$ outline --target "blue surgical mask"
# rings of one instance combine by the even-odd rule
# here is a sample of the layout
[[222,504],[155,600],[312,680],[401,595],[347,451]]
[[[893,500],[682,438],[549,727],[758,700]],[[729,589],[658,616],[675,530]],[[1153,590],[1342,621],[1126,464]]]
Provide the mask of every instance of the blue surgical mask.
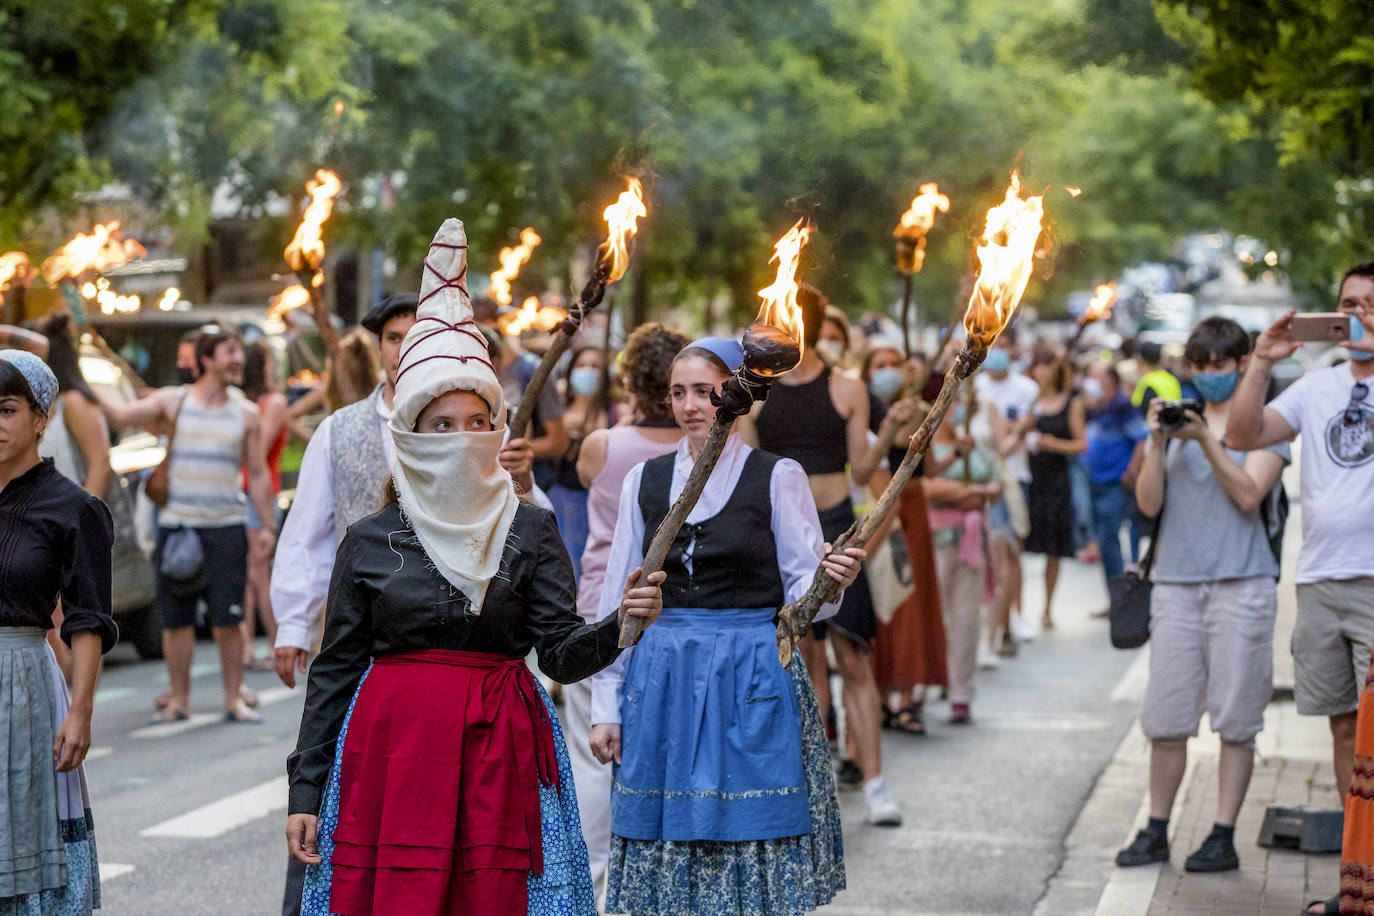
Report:
[[1239,376],[1237,371],[1229,372],[1195,372],[1192,376],[1192,383],[1204,400],[1210,403],[1220,403],[1229,399],[1234,393],[1237,387]]
[[601,369],[593,367],[579,367],[573,369],[569,375],[569,385],[576,394],[589,397],[595,394],[600,386]]
[[890,367],[872,371],[870,381],[871,386],[876,394],[884,400],[891,400],[899,393],[904,383],[904,373],[900,368]]
[[[1353,342],[1360,341],[1365,335],[1365,329],[1358,316],[1350,316],[1351,330],[1349,340]],[[1374,352],[1346,348],[1345,352],[1350,359],[1360,361],[1374,359]]]
[[1010,355],[1005,349],[995,348],[989,353],[984,362],[984,369],[995,372],[1002,371],[1008,369],[1010,365]]

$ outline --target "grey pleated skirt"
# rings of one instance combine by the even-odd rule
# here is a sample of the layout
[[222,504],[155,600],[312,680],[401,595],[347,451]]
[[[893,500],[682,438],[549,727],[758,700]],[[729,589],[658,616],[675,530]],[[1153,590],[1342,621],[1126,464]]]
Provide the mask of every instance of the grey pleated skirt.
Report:
[[0,627],[0,916],[65,916],[88,913],[100,906],[98,863],[84,768],[61,774],[55,771],[52,748],[57,727],[69,711],[70,698],[63,675],[45,641],[43,629]]

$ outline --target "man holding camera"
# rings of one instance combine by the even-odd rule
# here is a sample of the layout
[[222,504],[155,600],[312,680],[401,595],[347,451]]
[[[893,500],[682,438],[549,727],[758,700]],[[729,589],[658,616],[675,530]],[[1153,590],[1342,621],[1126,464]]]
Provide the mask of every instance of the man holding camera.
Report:
[[1148,410],[1149,442],[1135,490],[1141,511],[1150,516],[1160,515],[1150,605],[1150,673],[1141,718],[1142,730],[1151,741],[1149,823],[1116,859],[1121,867],[1144,865],[1169,859],[1168,818],[1185,771],[1187,738],[1195,736],[1204,709],[1222,742],[1219,764],[1218,812],[1212,832],[1184,864],[1188,871],[1215,872],[1239,868],[1233,831],[1252,773],[1254,745],[1270,697],[1278,562],[1258,509],[1275,485],[1288,458],[1287,444],[1246,452],[1222,441],[1234,395],[1251,346],[1247,334],[1235,321],[1214,316],[1195,327],[1184,350],[1203,402],[1154,398]]
[[1298,612],[1292,644],[1295,667],[1295,698],[1299,714],[1329,717],[1337,788],[1344,798],[1350,787],[1355,756],[1356,710],[1369,667],[1374,636],[1374,538],[1370,538],[1370,520],[1374,518],[1374,402],[1369,401],[1374,373],[1374,261],[1351,267],[1342,278],[1338,295],[1338,311],[1350,317],[1350,338],[1340,342],[1350,357],[1348,363],[1308,372],[1267,406],[1263,403],[1275,363],[1292,355],[1303,343],[1292,331],[1294,313],[1289,311],[1259,336],[1251,363],[1235,399],[1227,427],[1228,440],[1236,447],[1254,448],[1304,435],[1301,492],[1304,536],[1296,575]]

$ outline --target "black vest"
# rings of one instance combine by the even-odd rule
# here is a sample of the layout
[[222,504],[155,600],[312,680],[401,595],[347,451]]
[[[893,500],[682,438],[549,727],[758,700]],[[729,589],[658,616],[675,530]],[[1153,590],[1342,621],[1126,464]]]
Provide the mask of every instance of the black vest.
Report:
[[[771,474],[778,457],[755,449],[748,455],[735,488],[725,506],[716,515],[698,524],[684,524],[675,538],[663,567],[668,576],[662,587],[664,606],[707,609],[778,608],[784,603],[784,591],[771,524],[772,510],[770,492]],[[646,552],[658,527],[670,509],[669,496],[676,453],[671,453],[646,461],[637,498],[646,525],[642,548]],[[687,545],[692,544],[692,570],[689,574],[684,556]]]

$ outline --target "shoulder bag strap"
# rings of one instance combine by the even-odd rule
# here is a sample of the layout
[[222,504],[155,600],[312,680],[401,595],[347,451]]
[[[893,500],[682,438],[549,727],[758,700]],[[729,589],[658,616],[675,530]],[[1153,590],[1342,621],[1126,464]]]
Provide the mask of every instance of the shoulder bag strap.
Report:
[[1158,543],[1164,509],[1167,499],[1167,465],[1169,444],[1166,439],[1164,459],[1164,476],[1163,491],[1160,508],[1153,521],[1150,537],[1150,544],[1140,566],[1140,579],[1148,580],[1151,574]]

